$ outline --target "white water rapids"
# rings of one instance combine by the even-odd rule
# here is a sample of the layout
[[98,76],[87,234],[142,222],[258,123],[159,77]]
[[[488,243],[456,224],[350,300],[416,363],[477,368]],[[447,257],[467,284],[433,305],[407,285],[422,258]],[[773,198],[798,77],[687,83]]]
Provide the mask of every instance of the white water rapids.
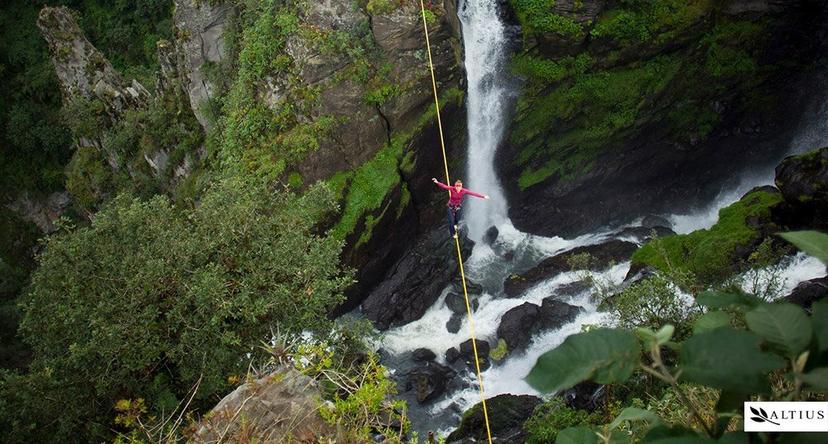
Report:
[[[596,302],[587,291],[573,296],[561,296],[558,291],[564,285],[583,279],[583,272],[562,273],[540,282],[516,298],[505,298],[501,285],[508,276],[528,270],[543,259],[580,246],[600,243],[617,236],[618,229],[600,231],[570,240],[537,236],[516,230],[508,217],[508,206],[494,167],[495,153],[505,133],[506,111],[515,95],[511,92],[507,63],[509,45],[507,31],[500,19],[497,0],[461,1],[459,15],[462,26],[468,84],[467,106],[468,118],[468,169],[465,183],[468,188],[491,196],[490,200],[468,198],[464,219],[470,238],[477,243],[466,263],[467,278],[485,288],[482,294],[469,294],[478,300],[479,308],[473,313],[477,339],[496,344],[496,331],[502,317],[507,311],[526,302],[540,305],[543,299],[551,296],[585,309],[574,321],[559,328],[536,336],[524,352],[511,355],[482,373],[487,399],[502,393],[541,395],[523,381],[540,355],[560,344],[568,336],[580,331],[583,325],[607,322],[605,315],[597,311]],[[453,314],[444,302],[450,288],[446,288],[435,303],[420,320],[386,331],[380,343],[392,361],[405,362],[413,350],[426,347],[436,354],[438,362],[445,363],[445,351],[469,339],[469,325],[465,315],[458,333],[448,333],[446,324]],[[414,429],[447,432],[457,425],[460,413],[480,401],[480,393],[473,371],[469,369],[455,377],[466,381],[463,387],[449,391],[434,401],[422,406],[410,406],[421,413],[418,419],[413,411]],[[719,209],[736,201],[744,193],[755,186],[773,183],[773,167],[745,175],[737,184],[723,191],[708,207],[678,215],[666,215],[680,234],[708,227],[716,223]],[[801,254],[789,260],[781,274],[785,280],[782,288],[788,291],[801,281],[825,275],[825,267],[814,259]],[[820,116],[800,131],[803,137],[792,144],[791,153],[828,143],[828,100]],[[621,284],[629,268],[629,261],[599,273],[591,273],[595,279],[609,285]],[[491,246],[483,241],[484,235],[492,225],[498,228],[497,240]]]

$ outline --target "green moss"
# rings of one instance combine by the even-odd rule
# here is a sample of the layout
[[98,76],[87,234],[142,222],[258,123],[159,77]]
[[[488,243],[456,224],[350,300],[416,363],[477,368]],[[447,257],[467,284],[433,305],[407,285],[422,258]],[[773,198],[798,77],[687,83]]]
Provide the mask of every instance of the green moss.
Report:
[[[581,75],[565,84],[549,90],[547,94],[532,100],[531,104],[524,104],[511,137],[512,143],[523,147],[515,161],[526,168],[519,179],[519,185],[523,190],[556,174],[566,179],[585,172],[602,147],[621,131],[632,126],[643,109],[651,105],[652,98],[660,94],[678,72],[681,65],[679,57],[665,57],[653,59],[641,65]],[[547,128],[570,127],[563,135],[550,138],[539,137]]]
[[299,172],[293,171],[295,172],[291,172],[288,176],[288,183],[291,187],[296,188],[300,188],[304,184],[304,180],[302,176]]
[[336,238],[345,239],[355,228],[360,217],[373,210],[378,209],[391,189],[401,181],[397,169],[398,162],[402,154],[402,140],[396,139],[382,149],[371,159],[354,171],[352,179],[348,188],[342,215],[338,223],[334,226],[332,233]]
[[650,42],[661,44],[669,43],[713,10],[713,0],[634,0],[620,3],[617,8],[608,10],[601,14],[590,33],[594,37],[609,37],[623,44]]
[[739,201],[719,211],[719,221],[709,229],[695,231],[689,234],[669,236],[655,240],[641,247],[632,257],[632,263],[651,265],[663,270],[680,270],[692,272],[700,282],[707,284],[718,282],[734,272],[733,255],[737,248],[747,246],[758,241],[760,234],[756,227],[749,224],[748,220],[770,220],[770,209],[782,200],[780,194],[758,190],[748,194]]
[[603,416],[600,411],[592,413],[582,410],[578,410],[568,407],[562,398],[555,397],[538,406],[531,417],[524,423],[523,427],[527,434],[526,440],[527,444],[542,444],[555,442],[558,432],[569,427],[594,425],[603,423]]
[[499,338],[496,346],[491,350],[489,355],[491,359],[495,361],[499,361],[503,359],[508,353],[508,346],[506,342],[503,338]]
[[526,77],[531,80],[546,83],[553,83],[558,82],[568,77],[576,76],[584,74],[593,63],[592,57],[586,53],[579,54],[578,56],[569,56],[557,61],[550,60],[545,58],[530,54],[524,53],[515,57],[512,62],[512,69],[515,73]]
[[581,25],[570,18],[555,13],[551,10],[555,4],[555,0],[509,0],[521,24],[523,31],[528,34],[537,33],[554,33],[564,37],[573,38],[582,35],[583,29]]

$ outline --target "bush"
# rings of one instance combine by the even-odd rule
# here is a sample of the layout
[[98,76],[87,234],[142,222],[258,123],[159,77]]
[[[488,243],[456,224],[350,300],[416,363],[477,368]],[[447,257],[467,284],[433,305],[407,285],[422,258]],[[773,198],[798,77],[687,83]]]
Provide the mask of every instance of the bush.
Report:
[[245,353],[257,354],[256,345],[267,338],[273,325],[287,332],[326,330],[330,325],[326,313],[342,299],[341,291],[351,282],[351,275],[337,268],[341,241],[312,234],[314,223],[335,206],[329,192],[317,186],[301,198],[233,178],[214,183],[195,210],[178,208],[162,195],[144,202],[122,194],[97,214],[89,227],[64,230],[48,239],[32,279],[31,291],[22,299],[21,333],[36,352],[30,375],[24,377],[31,382],[30,394],[49,393],[31,416],[13,416],[7,425],[23,439],[36,429],[39,437],[100,441],[110,436],[116,399],[145,399],[150,412],[169,411],[200,378],[201,384],[195,400],[205,403],[227,388],[226,376],[246,370]]
[[602,305],[608,309],[620,327],[629,329],[641,326],[656,329],[665,324],[671,324],[677,327],[682,336],[689,333],[691,329],[691,323],[695,316],[699,314],[698,310],[693,308],[691,296],[682,296],[678,287],[662,275],[657,275],[645,279],[630,286],[619,293],[611,296],[604,301]]
[[574,409],[567,406],[562,398],[555,397],[535,408],[532,416],[524,423],[523,428],[527,433],[526,444],[541,444],[554,443],[559,431],[570,427],[600,424],[603,416],[597,412],[590,413],[586,411]]

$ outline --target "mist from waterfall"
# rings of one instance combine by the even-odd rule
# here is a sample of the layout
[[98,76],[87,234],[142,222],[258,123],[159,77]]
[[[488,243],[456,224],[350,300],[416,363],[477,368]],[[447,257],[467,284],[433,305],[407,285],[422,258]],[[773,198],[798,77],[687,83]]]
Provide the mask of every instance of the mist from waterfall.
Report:
[[468,145],[467,149],[468,159],[466,176],[464,184],[467,188],[490,196],[490,200],[467,199],[465,220],[469,230],[469,237],[477,243],[490,226],[498,226],[508,223],[507,203],[494,167],[495,153],[504,135],[507,115],[504,111],[512,99],[509,84],[507,61],[508,39],[505,27],[499,16],[497,0],[463,0],[458,13],[462,26],[462,33],[465,52],[464,57],[468,83],[467,105]]

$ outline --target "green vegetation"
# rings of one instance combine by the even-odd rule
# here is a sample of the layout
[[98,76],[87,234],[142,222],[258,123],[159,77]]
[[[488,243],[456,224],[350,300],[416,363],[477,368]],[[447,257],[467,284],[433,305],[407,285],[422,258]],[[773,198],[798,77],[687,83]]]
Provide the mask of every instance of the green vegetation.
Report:
[[[565,178],[584,171],[606,143],[619,132],[634,125],[642,111],[653,105],[646,99],[661,93],[679,71],[682,62],[674,57],[659,57],[637,66],[621,69],[580,75],[566,84],[557,87],[549,93],[529,103],[519,104],[520,116],[511,137],[513,143],[524,147],[516,160],[517,164],[527,166],[518,181],[521,189],[525,189],[555,174]],[[549,127],[564,126],[572,129],[562,137],[546,141],[539,137]],[[535,166],[543,158],[549,159]]]
[[570,427],[583,426],[599,423],[603,416],[599,413],[590,413],[568,407],[561,398],[552,398],[536,408],[532,416],[524,424],[524,429],[527,433],[526,444],[539,444],[554,443],[559,431]]
[[638,43],[651,41],[657,44],[666,44],[676,39],[690,27],[702,20],[711,12],[713,5],[713,0],[622,0],[617,8],[606,11],[599,17],[590,33],[594,37],[608,37],[622,44]]
[[555,4],[555,0],[509,0],[525,33],[553,33],[562,37],[573,38],[578,37],[583,33],[583,29],[581,25],[570,18],[552,12],[552,8]]
[[[821,399],[828,390],[825,379],[828,344],[825,334],[828,323],[828,302],[814,303],[812,316],[808,316],[802,308],[788,303],[767,303],[756,297],[741,293],[707,293],[698,294],[696,302],[708,312],[694,324],[692,336],[681,341],[674,337],[675,327],[669,323],[657,331],[640,326],[633,331],[625,329],[598,329],[570,336],[557,348],[541,356],[526,380],[536,388],[548,392],[564,389],[585,380],[614,385],[639,384],[634,377],[652,379],[667,389],[646,409],[640,405],[628,405],[610,422],[575,426],[558,432],[557,439],[577,443],[614,442],[616,436],[643,443],[655,442],[664,435],[695,442],[703,438],[721,443],[747,439],[741,431],[729,431],[731,421],[742,414],[743,402],[760,395],[768,401],[801,401]],[[674,416],[679,410],[690,414],[683,418]],[[709,322],[713,313],[719,322]],[[737,318],[744,321],[731,324]]]
[[213,405],[216,395],[226,393],[228,376],[246,370],[245,353],[259,354],[255,346],[267,338],[273,326],[290,335],[306,330],[325,332],[330,326],[326,313],[342,299],[341,292],[351,281],[351,275],[336,266],[342,244],[338,239],[313,235],[315,221],[336,207],[331,195],[322,187],[312,187],[302,198],[237,179],[224,179],[210,186],[195,209],[180,208],[161,195],[144,202],[122,194],[99,211],[88,227],[65,226],[47,240],[28,294],[22,300],[21,333],[36,353],[28,375],[5,374],[0,387],[0,419],[8,437],[28,441],[80,440],[99,441],[111,437],[116,400],[143,398],[154,416],[173,410],[199,379],[195,408]]
[[681,270],[691,273],[703,284],[711,284],[720,282],[737,270],[733,268],[734,255],[737,249],[759,244],[761,240],[756,221],[769,221],[771,208],[780,202],[782,198],[779,194],[762,190],[758,190],[748,194],[739,201],[719,211],[719,221],[711,229],[695,231],[689,234],[664,237],[653,241],[639,249],[632,257],[633,264],[649,264],[661,270]]

